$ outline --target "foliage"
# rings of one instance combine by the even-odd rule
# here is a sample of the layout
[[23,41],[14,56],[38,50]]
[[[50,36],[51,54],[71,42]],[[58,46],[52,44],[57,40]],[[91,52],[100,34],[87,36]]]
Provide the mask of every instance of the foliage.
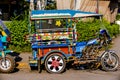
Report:
[[98,20],[91,20],[89,21],[79,21],[77,24],[77,31],[80,36],[78,36],[78,41],[89,41],[87,40],[92,39],[98,36],[95,34],[102,28],[103,28],[107,29],[111,36],[112,37],[117,35],[118,33],[119,35],[119,26],[115,24],[112,24],[112,25],[106,21],[104,19],[103,22],[101,22]]
[[[25,35],[28,34],[29,30],[28,32],[28,17],[26,17],[22,20],[19,20],[19,21],[15,19],[14,20],[13,18],[11,23],[6,23],[7,26],[11,32],[11,45],[9,46],[11,50],[13,50],[18,52],[22,51],[21,52],[31,51],[31,48],[30,43],[27,42],[24,38]],[[78,37],[78,41],[89,41],[87,40],[92,39],[98,36],[94,35],[97,33],[95,32],[98,32],[100,28],[104,28],[108,29],[109,32],[111,36],[116,36],[119,32],[119,26],[115,24],[112,25],[107,22],[108,21],[103,21],[103,23],[102,23],[98,20],[90,20],[86,21],[78,21],[77,24],[77,33],[81,35],[79,36]]]
[[11,43],[9,47],[9,48],[15,51],[29,51],[30,50],[28,46],[30,46],[30,45],[25,39],[25,35],[28,34],[28,23],[27,14],[26,17],[25,16],[23,20],[19,20],[19,21],[15,19],[17,18],[11,19],[13,20],[9,23],[6,23],[6,24],[9,29],[11,33]]
[[47,0],[47,4],[45,8],[47,10],[56,9],[56,1],[50,1],[52,0],[48,1]]
[[119,13],[116,17],[116,20],[120,20],[120,15]]

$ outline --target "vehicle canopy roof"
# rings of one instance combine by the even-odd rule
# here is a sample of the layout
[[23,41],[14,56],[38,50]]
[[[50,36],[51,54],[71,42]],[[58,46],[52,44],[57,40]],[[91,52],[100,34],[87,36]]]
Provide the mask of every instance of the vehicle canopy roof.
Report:
[[91,17],[99,17],[103,15],[92,12],[87,12],[75,10],[70,10],[66,9],[68,10],[33,10],[32,9],[30,18],[31,20],[35,20],[39,19],[37,20],[42,19],[50,19],[63,18],[78,18]]

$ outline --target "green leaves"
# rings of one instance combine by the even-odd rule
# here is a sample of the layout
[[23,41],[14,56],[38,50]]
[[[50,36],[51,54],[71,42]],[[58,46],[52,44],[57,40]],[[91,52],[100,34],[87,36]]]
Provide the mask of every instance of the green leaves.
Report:
[[[20,21],[16,20],[12,20],[12,22],[10,23],[6,23],[6,24],[9,29],[11,33],[11,45],[14,46],[12,45],[16,46],[12,49],[19,50],[18,49],[19,48],[20,48],[19,51],[20,49],[22,52],[23,48],[27,47],[25,46],[30,46],[30,44],[26,41],[24,37],[25,37],[26,34],[28,34],[28,23],[27,19],[23,19],[25,20],[18,20]],[[17,49],[16,49],[16,48],[17,48]]]
[[[11,21],[13,22],[7,23],[6,22],[7,26],[11,32],[11,42],[12,44],[10,45],[10,49],[18,52],[23,51],[21,52],[31,51],[31,48],[30,43],[27,42],[24,38],[25,35],[28,34],[28,20],[26,17],[24,20],[20,20],[18,21],[14,19],[14,20]],[[77,24],[77,33],[81,34],[78,36],[78,41],[87,41],[96,37],[97,37],[96,32],[98,32],[101,27],[107,28],[111,36],[116,36],[119,32],[119,26],[115,24],[111,25],[107,22],[105,21],[104,20],[102,25],[102,22],[101,24],[99,20],[92,20],[88,21],[79,21]]]
[[77,24],[77,32],[81,35],[79,36],[78,37],[78,41],[87,41],[96,37],[97,37],[96,33],[98,32],[100,28],[106,28],[112,37],[113,36],[117,36],[115,35],[119,34],[119,26],[115,24],[110,25],[110,23],[107,23],[109,22],[103,20],[103,23],[102,23],[98,20],[92,20],[88,21],[79,21]]

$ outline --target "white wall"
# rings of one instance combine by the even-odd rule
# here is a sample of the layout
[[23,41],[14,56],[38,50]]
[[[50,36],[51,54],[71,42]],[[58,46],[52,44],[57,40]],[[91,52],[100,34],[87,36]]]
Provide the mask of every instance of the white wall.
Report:
[[81,5],[82,0],[56,0],[57,4],[57,9],[70,9],[79,10]]
[[79,10],[81,6],[81,1],[83,0],[76,0],[75,6],[75,10]]
[[56,0],[57,5],[57,9],[70,9],[71,0]]

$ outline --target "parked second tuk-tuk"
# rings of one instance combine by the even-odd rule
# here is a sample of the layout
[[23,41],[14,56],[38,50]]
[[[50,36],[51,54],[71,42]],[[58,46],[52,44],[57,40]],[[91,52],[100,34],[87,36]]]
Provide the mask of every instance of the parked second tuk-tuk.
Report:
[[15,65],[15,61],[13,57],[14,56],[11,56],[13,52],[12,50],[8,50],[8,46],[10,41],[10,32],[7,27],[6,27],[2,21],[1,19],[0,21],[0,72],[5,73],[9,73],[14,71]]

